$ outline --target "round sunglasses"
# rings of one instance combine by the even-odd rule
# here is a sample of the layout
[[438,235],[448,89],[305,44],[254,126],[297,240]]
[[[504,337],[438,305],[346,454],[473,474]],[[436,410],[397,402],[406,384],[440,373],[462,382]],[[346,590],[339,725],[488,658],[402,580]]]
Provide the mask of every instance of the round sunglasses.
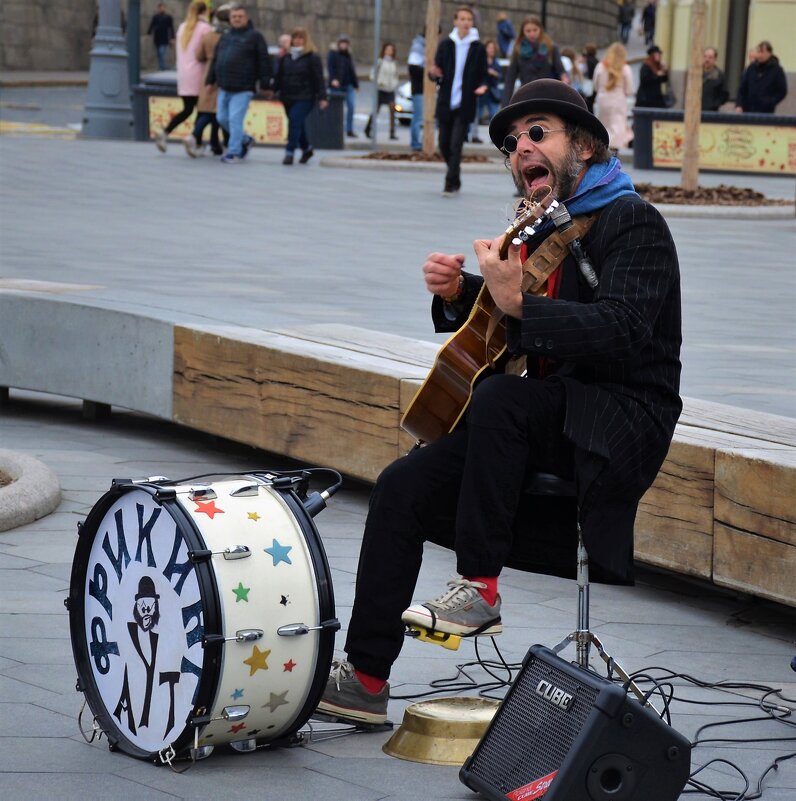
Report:
[[520,139],[523,134],[527,135],[532,142],[537,143],[541,142],[547,134],[564,131],[567,129],[544,129],[541,125],[535,124],[530,127],[527,131],[521,131],[518,135],[509,134],[504,138],[502,150],[506,153],[512,153],[516,151]]

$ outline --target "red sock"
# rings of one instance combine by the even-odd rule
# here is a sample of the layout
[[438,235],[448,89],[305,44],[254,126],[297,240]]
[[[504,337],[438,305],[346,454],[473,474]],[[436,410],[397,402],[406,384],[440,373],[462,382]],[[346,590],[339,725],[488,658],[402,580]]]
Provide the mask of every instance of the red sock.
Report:
[[355,675],[368,692],[375,694],[378,694],[384,688],[387,683],[387,681],[369,675],[355,669]]
[[485,589],[478,588],[480,593],[490,606],[494,606],[497,600],[498,588],[498,577],[477,577],[465,576],[464,578],[469,581],[482,583],[486,585]]

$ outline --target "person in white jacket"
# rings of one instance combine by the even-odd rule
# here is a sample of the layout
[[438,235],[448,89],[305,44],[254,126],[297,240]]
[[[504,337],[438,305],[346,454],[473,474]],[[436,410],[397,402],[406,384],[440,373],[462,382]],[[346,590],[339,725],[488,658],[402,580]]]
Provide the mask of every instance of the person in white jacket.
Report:
[[[378,93],[377,115],[382,105],[388,105],[390,113],[390,139],[394,140],[398,139],[395,129],[395,90],[399,84],[395,44],[387,42],[382,46],[381,54],[371,74],[371,78],[375,81]],[[365,136],[371,138],[373,117],[371,115],[366,126]]]

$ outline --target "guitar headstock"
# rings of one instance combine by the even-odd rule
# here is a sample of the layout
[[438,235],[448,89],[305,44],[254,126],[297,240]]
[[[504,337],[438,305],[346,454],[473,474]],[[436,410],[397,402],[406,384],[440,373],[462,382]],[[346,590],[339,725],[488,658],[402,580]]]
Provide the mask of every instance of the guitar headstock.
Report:
[[534,191],[530,197],[521,199],[518,204],[515,218],[505,232],[499,253],[501,259],[506,259],[510,244],[519,245],[526,241],[536,233],[538,224],[560,204],[553,197],[551,188],[547,185]]

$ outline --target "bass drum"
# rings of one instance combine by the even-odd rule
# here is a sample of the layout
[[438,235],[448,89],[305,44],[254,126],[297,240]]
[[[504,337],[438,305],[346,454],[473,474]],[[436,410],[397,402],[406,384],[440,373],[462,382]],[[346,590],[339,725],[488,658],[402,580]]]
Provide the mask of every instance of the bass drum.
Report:
[[257,473],[171,482],[161,478],[142,481],[115,480],[82,524],[73,563],[67,607],[79,690],[83,691],[99,728],[107,735],[111,749],[161,763],[193,753],[204,756],[216,745],[228,743],[241,750],[289,737],[308,720],[320,699],[329,673],[337,628],[330,571],[317,529],[305,506],[307,475]]

